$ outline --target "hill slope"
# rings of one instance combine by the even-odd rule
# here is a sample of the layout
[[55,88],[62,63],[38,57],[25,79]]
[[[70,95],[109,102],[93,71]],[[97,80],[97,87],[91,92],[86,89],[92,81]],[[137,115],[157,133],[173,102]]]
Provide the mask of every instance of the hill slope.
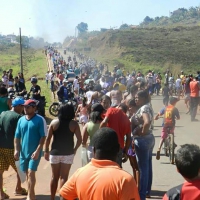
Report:
[[83,52],[83,47],[90,47],[92,51],[83,53],[88,54],[92,57],[100,61],[112,65],[117,64],[121,64],[130,69],[135,68],[153,68],[160,69],[160,67],[167,68],[175,68],[180,69],[182,68],[191,71],[191,69],[197,69],[200,64],[200,56],[199,52],[200,40],[200,27],[196,26],[197,27],[186,27],[164,28],[166,27],[158,28],[154,27],[150,28],[137,28],[130,30],[117,30],[109,31],[100,34],[94,37],[90,37],[90,33],[84,36],[71,46],[71,48],[75,48]]

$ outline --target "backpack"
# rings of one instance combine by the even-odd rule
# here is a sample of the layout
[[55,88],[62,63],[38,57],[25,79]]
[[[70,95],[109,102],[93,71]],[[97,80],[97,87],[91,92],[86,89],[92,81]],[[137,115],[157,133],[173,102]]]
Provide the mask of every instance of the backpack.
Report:
[[173,127],[174,125],[174,121],[173,116],[174,106],[170,105],[168,107],[167,105],[164,115],[164,127]]

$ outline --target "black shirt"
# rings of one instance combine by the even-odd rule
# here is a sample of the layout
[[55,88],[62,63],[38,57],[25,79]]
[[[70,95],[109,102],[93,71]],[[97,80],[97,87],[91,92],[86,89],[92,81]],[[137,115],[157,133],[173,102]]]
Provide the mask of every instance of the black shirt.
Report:
[[19,81],[19,82],[15,84],[16,93],[17,92],[21,92],[26,89],[25,85],[23,84],[25,83],[23,83]]
[[32,98],[36,100],[39,100],[41,96],[40,95],[40,94],[35,95],[34,93],[35,93],[39,91],[41,91],[41,89],[39,85],[35,85],[37,86],[32,86],[30,90],[31,93],[32,91],[33,95],[32,93]]
[[70,155],[74,154],[74,138],[73,140],[74,133],[71,132],[69,128],[69,125],[70,121],[61,121],[59,126],[58,129],[53,132],[53,140],[50,155]]

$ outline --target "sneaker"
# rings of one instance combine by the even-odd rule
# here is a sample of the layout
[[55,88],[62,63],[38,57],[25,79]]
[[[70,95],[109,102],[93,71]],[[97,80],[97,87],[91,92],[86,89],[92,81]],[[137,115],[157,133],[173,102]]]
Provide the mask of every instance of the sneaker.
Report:
[[158,150],[156,154],[156,159],[159,160],[160,160],[160,150]]

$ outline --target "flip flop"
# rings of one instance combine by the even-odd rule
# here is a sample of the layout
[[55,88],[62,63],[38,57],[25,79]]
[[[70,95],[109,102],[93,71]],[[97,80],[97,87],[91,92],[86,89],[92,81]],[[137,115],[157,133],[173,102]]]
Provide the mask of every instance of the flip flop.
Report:
[[27,195],[28,193],[26,189],[24,188],[22,188],[21,191],[16,192],[16,190],[14,194],[17,195]]
[[1,198],[0,200],[2,200],[9,199],[9,195],[4,192],[4,198]]

